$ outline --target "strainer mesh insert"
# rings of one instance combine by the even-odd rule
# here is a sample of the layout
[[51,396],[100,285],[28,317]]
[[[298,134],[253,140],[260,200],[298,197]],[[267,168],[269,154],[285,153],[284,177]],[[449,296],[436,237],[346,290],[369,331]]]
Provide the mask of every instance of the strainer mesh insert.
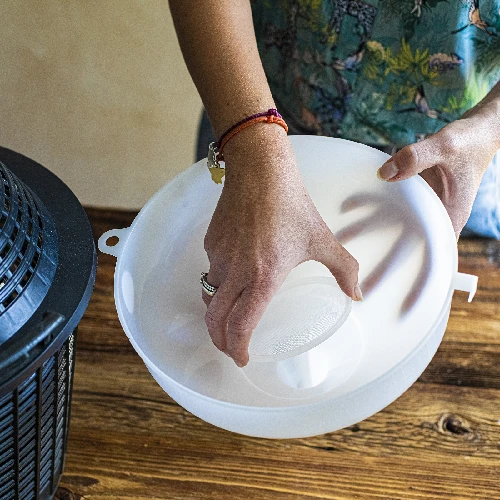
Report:
[[278,292],[272,300],[251,337],[249,348],[249,355],[255,359],[262,358],[275,358],[284,359],[297,355],[310,349],[328,338],[345,320],[350,311],[352,301],[340,289],[333,278],[298,281],[296,286],[289,286]]

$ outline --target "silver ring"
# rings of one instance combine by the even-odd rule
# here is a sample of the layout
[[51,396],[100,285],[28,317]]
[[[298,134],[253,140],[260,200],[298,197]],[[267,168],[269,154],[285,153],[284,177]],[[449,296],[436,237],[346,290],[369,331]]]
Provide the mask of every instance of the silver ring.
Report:
[[206,280],[208,273],[202,271],[201,275],[200,282],[202,285],[203,291],[205,291],[209,296],[213,297],[217,291],[218,287],[213,286],[209,284]]

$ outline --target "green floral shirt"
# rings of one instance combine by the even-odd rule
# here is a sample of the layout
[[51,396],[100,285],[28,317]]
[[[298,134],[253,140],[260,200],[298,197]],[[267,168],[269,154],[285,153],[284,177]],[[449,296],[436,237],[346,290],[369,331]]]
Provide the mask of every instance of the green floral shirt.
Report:
[[482,99],[500,77],[500,0],[252,0],[255,30],[260,54],[278,108],[287,121],[292,132],[336,136],[369,144],[401,147],[436,132]]

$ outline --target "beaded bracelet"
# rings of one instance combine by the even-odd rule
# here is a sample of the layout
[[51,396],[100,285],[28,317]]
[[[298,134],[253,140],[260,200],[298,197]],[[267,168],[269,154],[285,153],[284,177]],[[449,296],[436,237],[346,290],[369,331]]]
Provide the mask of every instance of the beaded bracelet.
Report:
[[288,132],[288,126],[276,109],[272,108],[265,112],[255,114],[245,118],[232,126],[225,132],[221,136],[217,142],[213,142],[209,145],[207,165],[212,176],[212,180],[216,183],[222,183],[222,179],[225,174],[225,167],[220,166],[220,161],[223,161],[223,149],[229,140],[242,130],[254,124],[263,122],[268,123],[275,123],[281,126]]

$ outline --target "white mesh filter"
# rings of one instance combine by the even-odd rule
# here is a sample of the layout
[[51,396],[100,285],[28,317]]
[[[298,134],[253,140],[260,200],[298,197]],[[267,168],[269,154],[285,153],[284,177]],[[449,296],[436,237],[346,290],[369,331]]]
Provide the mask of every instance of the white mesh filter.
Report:
[[352,300],[344,294],[333,277],[316,277],[297,280],[284,284],[272,300],[252,335],[249,347],[250,361],[258,361],[283,360],[300,354],[316,346],[330,337],[346,320],[351,310]]

